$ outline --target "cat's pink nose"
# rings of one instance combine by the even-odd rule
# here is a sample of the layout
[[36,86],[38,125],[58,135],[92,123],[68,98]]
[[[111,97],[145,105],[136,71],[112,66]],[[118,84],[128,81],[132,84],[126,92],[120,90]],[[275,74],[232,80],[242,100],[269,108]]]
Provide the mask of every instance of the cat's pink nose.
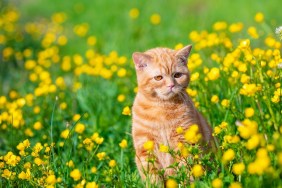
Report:
[[168,86],[170,89],[171,89],[176,85],[172,84]]

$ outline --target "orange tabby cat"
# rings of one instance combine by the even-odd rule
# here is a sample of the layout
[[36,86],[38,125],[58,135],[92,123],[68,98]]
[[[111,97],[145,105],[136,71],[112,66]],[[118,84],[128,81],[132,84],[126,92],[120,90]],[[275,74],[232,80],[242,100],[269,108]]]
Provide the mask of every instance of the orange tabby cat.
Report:
[[[157,48],[151,49],[143,53],[137,52],[133,53],[133,59],[137,74],[138,88],[138,92],[135,99],[132,111],[133,115],[132,135],[136,152],[136,162],[140,175],[144,181],[147,172],[152,177],[151,181],[159,181],[158,176],[153,174],[158,170],[166,169],[165,176],[170,175],[174,172],[166,168],[170,165],[175,162],[171,155],[167,153],[160,152],[158,148],[160,144],[168,145],[172,149],[177,149],[177,143],[184,140],[183,135],[176,134],[176,128],[180,126],[186,131],[193,123],[198,125],[204,141],[209,142],[212,138],[212,132],[210,127],[200,113],[196,109],[186,92],[186,88],[190,80],[190,75],[187,66],[187,60],[192,47],[193,46],[189,45],[179,50],[174,50],[166,48]],[[147,151],[143,148],[144,143],[149,140],[153,141],[154,145],[154,152],[156,159],[154,167],[149,165],[147,159]]]

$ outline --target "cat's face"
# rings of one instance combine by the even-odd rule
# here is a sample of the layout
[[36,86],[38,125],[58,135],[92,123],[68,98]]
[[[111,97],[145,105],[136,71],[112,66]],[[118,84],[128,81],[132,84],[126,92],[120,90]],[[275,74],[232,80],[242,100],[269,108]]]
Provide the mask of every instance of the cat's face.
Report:
[[181,92],[185,92],[185,90],[188,85],[190,78],[189,72],[187,66],[187,59],[191,50],[191,46],[187,46],[177,51],[165,48],[155,48],[147,51],[143,53],[137,52],[133,53],[133,59],[135,64],[137,75],[138,84],[138,88],[139,92],[143,92],[147,96],[164,100],[168,100],[172,98],[177,95],[181,95]]

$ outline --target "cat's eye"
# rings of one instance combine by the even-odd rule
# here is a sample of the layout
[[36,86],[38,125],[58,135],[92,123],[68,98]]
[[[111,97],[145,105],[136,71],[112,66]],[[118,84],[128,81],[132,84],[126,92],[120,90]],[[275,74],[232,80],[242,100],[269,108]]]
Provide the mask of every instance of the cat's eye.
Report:
[[164,78],[160,75],[156,76],[153,78],[158,81],[162,80]]
[[179,72],[177,72],[174,74],[174,78],[180,78],[183,74]]

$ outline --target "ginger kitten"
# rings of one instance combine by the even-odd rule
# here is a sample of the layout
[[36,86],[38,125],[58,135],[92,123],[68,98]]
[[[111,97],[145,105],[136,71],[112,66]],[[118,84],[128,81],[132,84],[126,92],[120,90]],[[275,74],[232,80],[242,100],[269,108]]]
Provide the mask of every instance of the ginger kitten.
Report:
[[[136,69],[138,85],[138,92],[135,99],[132,110],[133,114],[132,119],[132,133],[136,156],[135,160],[140,174],[144,181],[147,173],[152,177],[151,182],[160,182],[160,179],[155,172],[165,168],[165,176],[173,174],[172,170],[166,168],[176,161],[170,154],[160,152],[158,148],[160,144],[168,145],[172,150],[176,150],[178,142],[183,141],[183,136],[176,133],[176,128],[180,126],[186,131],[193,123],[198,125],[203,141],[209,143],[212,139],[212,130],[200,113],[195,108],[192,101],[186,93],[186,89],[190,80],[190,75],[187,66],[187,62],[192,46],[189,45],[179,50],[174,50],[166,48],[157,48],[151,49],[143,53],[139,52],[133,53],[133,59]],[[153,151],[156,158],[154,168],[147,160],[147,151],[143,148],[144,143],[149,140],[153,141],[154,145]]]

